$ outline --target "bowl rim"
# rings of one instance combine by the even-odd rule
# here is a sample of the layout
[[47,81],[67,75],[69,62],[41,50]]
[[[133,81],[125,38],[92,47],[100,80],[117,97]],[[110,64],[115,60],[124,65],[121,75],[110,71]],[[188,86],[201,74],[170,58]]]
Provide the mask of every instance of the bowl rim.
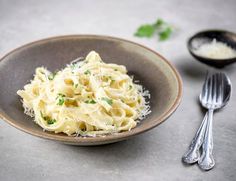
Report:
[[157,56],[161,58],[170,68],[173,72],[174,75],[177,80],[178,91],[174,101],[172,105],[165,112],[158,117],[159,122],[155,121],[147,125],[141,130],[132,129],[132,131],[126,131],[121,133],[95,137],[88,137],[84,138],[82,137],[66,136],[68,135],[63,136],[56,134],[41,134],[40,132],[34,131],[25,127],[19,125],[12,119],[0,109],[0,118],[12,126],[26,133],[42,138],[50,140],[58,141],[71,144],[79,144],[83,145],[90,144],[98,144],[104,142],[113,142],[115,140],[121,140],[140,134],[149,130],[157,126],[165,121],[171,114],[175,112],[180,103],[182,99],[183,89],[183,83],[180,75],[175,67],[166,59],[161,55],[155,51],[145,46],[135,42],[121,38],[110,36],[105,35],[85,34],[74,34],[70,35],[66,35],[54,36],[34,41],[23,45],[12,50],[0,58],[0,64],[7,57],[12,54],[20,50],[39,44],[50,41],[53,41],[61,39],[74,38],[94,38],[117,41],[127,42],[145,49],[153,53]]
[[202,56],[199,55],[194,53],[195,52],[191,50],[193,49],[189,47],[191,47],[191,43],[193,40],[195,38],[202,34],[207,33],[215,32],[218,33],[227,33],[235,36],[236,38],[236,33],[226,30],[220,29],[206,29],[208,30],[203,30],[195,33],[190,36],[187,40],[187,45],[188,51],[189,51],[191,55],[195,56],[196,59],[200,58],[203,60],[199,60],[204,63],[205,61],[207,62],[212,61],[215,62],[216,60],[218,64],[219,62],[223,64],[224,64],[224,61],[233,61],[231,62],[235,61],[236,57],[229,58],[219,59],[210,58]]

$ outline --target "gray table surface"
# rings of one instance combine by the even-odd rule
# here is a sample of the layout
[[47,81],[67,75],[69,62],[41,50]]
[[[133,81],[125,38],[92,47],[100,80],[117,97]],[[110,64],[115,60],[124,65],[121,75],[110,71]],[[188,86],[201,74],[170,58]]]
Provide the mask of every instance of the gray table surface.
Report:
[[[182,77],[184,85],[184,91],[182,103],[176,112],[165,122],[153,130],[129,140],[104,146],[90,147],[78,147],[65,145],[31,136],[16,129],[1,120],[0,125],[0,181],[54,180],[146,180],[163,180],[168,181],[172,180],[187,181],[213,180],[217,181],[228,180],[236,180],[236,118],[235,114],[236,98],[234,94],[228,106],[223,110],[215,115],[214,124],[214,154],[216,161],[216,165],[214,169],[208,172],[201,171],[197,165],[186,166],[181,162],[181,158],[200,123],[204,115],[197,102],[197,97],[200,92],[206,70],[211,68],[196,61],[191,57],[186,48],[186,41],[189,36],[198,31],[205,29],[217,28],[236,31],[236,0],[218,0],[212,1],[200,0],[196,1],[180,0],[171,1],[163,0],[139,0],[135,1],[127,0],[114,1],[106,0],[94,1],[90,0],[52,1],[46,1],[0,0],[0,56],[17,47],[26,43],[46,37],[69,34],[97,34],[108,35],[125,38],[145,45],[161,53],[176,66]],[[143,23],[154,22],[157,17],[161,17],[176,26],[177,30],[171,39],[162,43],[155,40],[141,39],[132,36],[136,27]],[[236,85],[236,64],[223,69],[231,78],[233,85]]]

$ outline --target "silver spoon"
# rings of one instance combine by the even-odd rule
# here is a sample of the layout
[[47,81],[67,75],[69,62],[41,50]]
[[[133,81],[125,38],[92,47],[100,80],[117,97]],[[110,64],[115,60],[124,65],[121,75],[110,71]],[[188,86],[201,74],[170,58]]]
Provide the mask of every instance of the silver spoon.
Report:
[[[218,73],[211,76],[207,76],[202,89],[202,93],[201,93],[199,98],[201,103],[205,108],[210,109],[206,114],[198,130],[189,147],[189,150],[184,154],[183,159],[184,162],[190,164],[194,163],[198,161],[199,161],[199,166],[203,169],[208,170],[208,169],[213,167],[214,165],[214,160],[212,156],[212,151],[213,147],[212,130],[211,132],[212,126],[212,118],[213,112],[212,110],[218,109],[224,106],[228,101],[230,97],[231,91],[231,84],[229,79],[226,75],[221,73]],[[203,156],[200,157],[200,148],[202,145],[204,139],[209,141],[204,141],[204,145],[205,151],[203,151]],[[209,116],[210,114],[210,119],[211,121],[207,121]],[[213,106],[213,104],[217,104],[217,106]],[[208,147],[211,143],[212,147]]]
[[[191,142],[191,143],[188,150],[184,155],[182,158],[182,159],[185,163],[192,164],[196,162],[200,159],[200,148],[203,142],[205,132],[206,128],[207,118],[208,117],[207,114],[206,114],[202,122],[193,139]],[[202,89],[202,93],[199,95],[205,95],[205,91],[206,93],[209,89],[208,84],[209,77],[207,73],[207,75]]]
[[213,113],[214,111],[223,107],[227,104],[230,98],[231,94],[231,83],[229,78],[223,73],[216,73],[209,77],[207,84],[210,86],[206,86],[210,89],[202,93],[199,98],[200,98],[201,105],[207,109],[208,109],[207,116],[208,114],[206,129],[202,146],[202,154],[199,160],[198,159],[198,163],[201,169],[205,170],[209,170],[213,168],[215,164],[215,162],[212,154],[213,148],[212,124],[213,118]]

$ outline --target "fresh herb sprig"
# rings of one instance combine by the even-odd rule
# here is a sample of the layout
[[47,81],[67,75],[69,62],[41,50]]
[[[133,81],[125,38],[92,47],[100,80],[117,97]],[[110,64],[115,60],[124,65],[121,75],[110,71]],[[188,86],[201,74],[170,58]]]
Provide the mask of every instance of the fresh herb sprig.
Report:
[[145,37],[150,38],[154,36],[156,33],[158,36],[160,41],[163,41],[169,39],[172,33],[173,33],[173,29],[171,25],[170,25],[162,19],[159,18],[154,24],[145,24],[140,26],[137,30],[134,35],[138,37]]

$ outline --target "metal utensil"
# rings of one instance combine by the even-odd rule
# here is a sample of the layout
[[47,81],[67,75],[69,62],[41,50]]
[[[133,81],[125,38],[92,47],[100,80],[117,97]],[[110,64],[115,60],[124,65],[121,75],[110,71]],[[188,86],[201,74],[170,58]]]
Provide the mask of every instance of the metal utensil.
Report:
[[214,111],[223,107],[227,104],[230,98],[231,94],[231,83],[229,78],[223,73],[216,73],[209,77],[209,78],[207,82],[209,89],[209,90],[200,95],[200,101],[203,107],[204,107],[208,110],[206,114],[208,115],[206,129],[202,146],[202,154],[199,160],[198,161],[199,166],[204,170],[209,170],[213,168],[215,164],[215,162],[212,154],[213,148],[212,124],[213,118],[213,113]]
[[[183,159],[184,162],[190,164],[194,163],[198,161],[200,167],[205,170],[209,170],[213,167],[215,163],[212,154],[213,147],[212,130],[212,119],[214,110],[221,108],[226,105],[230,97],[231,93],[231,84],[229,78],[225,74],[221,73],[217,73],[210,76],[207,75],[206,79],[203,86],[202,91],[199,98],[202,106],[208,109],[208,111],[205,116],[198,130],[189,147],[189,150],[184,154]],[[201,157],[200,155],[200,148],[203,143],[203,152]]]
[[[206,127],[207,119],[207,114],[206,114],[202,122],[193,139],[191,142],[191,143],[188,150],[184,155],[182,158],[182,159],[185,163],[192,164],[196,162],[200,159],[200,148],[203,142]],[[205,95],[205,92],[210,91],[208,82],[209,78],[207,73],[207,75],[202,89],[202,93],[199,95]]]

